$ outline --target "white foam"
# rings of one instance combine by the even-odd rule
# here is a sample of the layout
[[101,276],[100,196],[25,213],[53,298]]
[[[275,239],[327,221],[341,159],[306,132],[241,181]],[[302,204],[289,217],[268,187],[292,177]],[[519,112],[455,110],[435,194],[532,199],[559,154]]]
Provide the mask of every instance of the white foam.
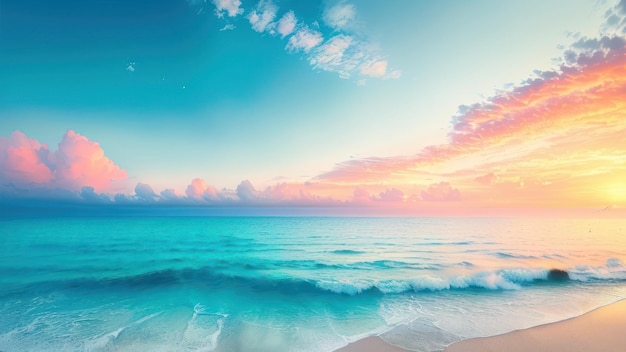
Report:
[[316,283],[316,287],[335,293],[355,295],[376,287],[381,293],[389,294],[409,292],[431,291],[432,292],[452,289],[481,288],[492,290],[511,290],[520,289],[523,284],[531,283],[536,280],[547,280],[548,270],[544,269],[520,269],[509,269],[479,272],[469,275],[446,277],[431,275],[421,275],[403,280],[396,279],[375,281],[371,280],[321,280]]
[[626,265],[616,258],[611,258],[607,260],[605,265],[599,266],[595,266],[579,265],[570,270],[570,278],[579,281],[586,281],[594,279],[607,280],[626,280]]
[[117,329],[117,330],[110,332],[100,336],[89,339],[84,342],[84,347],[85,351],[96,351],[103,350],[118,337],[121,332],[127,328],[126,326]]
[[316,283],[316,286],[322,289],[336,293],[352,295],[355,295],[371,288],[374,287],[375,283],[374,281],[366,280],[357,280],[353,281],[343,280],[321,280]]
[[205,307],[198,303],[193,308],[194,312],[184,331],[181,343],[185,350],[191,350],[201,352],[206,352],[214,350],[217,346],[219,337],[223,329],[224,321],[228,316],[227,314],[215,313],[209,313],[205,311]]

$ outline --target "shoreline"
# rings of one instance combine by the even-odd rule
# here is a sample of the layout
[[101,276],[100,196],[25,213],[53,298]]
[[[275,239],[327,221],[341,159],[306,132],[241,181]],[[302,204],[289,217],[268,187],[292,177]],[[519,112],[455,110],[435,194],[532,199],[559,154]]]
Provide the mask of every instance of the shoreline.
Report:
[[[622,351],[626,345],[626,299],[622,299],[615,302],[597,308],[575,317],[492,336],[463,339],[446,347],[443,352],[474,352],[505,351],[509,352],[538,351],[569,351],[576,352],[593,351],[616,352]],[[388,343],[379,336],[370,336],[351,343],[333,352],[401,352],[412,351]]]

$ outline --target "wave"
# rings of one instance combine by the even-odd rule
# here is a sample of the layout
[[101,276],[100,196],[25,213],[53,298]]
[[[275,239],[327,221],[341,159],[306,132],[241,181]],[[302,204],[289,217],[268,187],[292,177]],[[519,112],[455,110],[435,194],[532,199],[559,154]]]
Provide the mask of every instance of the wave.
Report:
[[[108,288],[115,289],[134,290],[159,289],[164,287],[181,286],[189,286],[208,289],[229,289],[246,290],[256,293],[277,293],[298,296],[310,294],[331,294],[352,295],[365,294],[374,295],[397,294],[416,292],[431,292],[449,290],[478,289],[493,290],[513,290],[543,282],[577,281],[581,282],[598,281],[626,281],[626,265],[617,259],[609,259],[604,266],[576,266],[567,270],[540,268],[511,268],[478,272],[466,275],[448,276],[439,276],[435,274],[411,276],[405,279],[375,280],[362,275],[346,275],[346,279],[332,277],[316,278],[298,278],[285,275],[269,277],[252,272],[248,275],[220,273],[209,267],[159,270],[131,276],[102,279],[87,278],[36,284],[38,289],[42,288],[102,290]],[[44,287],[51,284],[55,287]]]
[[497,252],[494,254],[493,255],[499,258],[508,259],[514,258],[517,259],[535,259],[538,257],[532,256],[517,254],[516,254],[505,252]]
[[160,314],[161,313],[155,313],[144,317],[134,322],[129,325],[120,327],[114,331],[97,336],[87,340],[84,343],[84,351],[100,351],[105,349],[117,339],[120,334],[125,330],[134,325],[142,324],[144,322],[151,319]]
[[[287,268],[291,269],[306,270],[331,269],[346,270],[364,270],[368,271],[386,269],[401,269],[424,270],[439,270],[447,265],[434,263],[428,264],[411,262],[396,260],[385,260],[363,261],[344,263],[339,263],[309,259],[301,260],[281,260],[245,262],[232,262],[222,260],[212,266],[203,268],[207,269],[209,268],[219,270],[226,269],[267,270],[278,270]],[[348,256],[355,256],[363,252],[349,250],[333,251],[332,253]]]
[[194,312],[191,318],[188,322],[183,334],[181,344],[185,350],[192,351],[213,351],[218,345],[218,339],[222,332],[224,325],[224,321],[228,316],[228,314],[211,313],[205,311],[205,307],[198,303],[194,307]]
[[336,254],[348,255],[352,255],[363,254],[367,252],[352,250],[333,250],[335,251],[331,251],[331,253]]
[[369,281],[365,280],[348,281],[332,280],[323,280],[316,283],[316,287],[335,293],[353,295],[373,291],[379,292],[383,294],[399,294],[409,292],[431,292],[449,290],[474,289],[501,290],[511,290],[520,289],[535,283],[546,282],[557,283],[567,281],[626,281],[626,265],[617,259],[612,257],[604,266],[577,266],[570,270],[537,268],[533,269],[521,268],[514,268],[480,272],[469,275],[463,275],[447,277],[443,277],[428,275],[418,276],[410,279]]

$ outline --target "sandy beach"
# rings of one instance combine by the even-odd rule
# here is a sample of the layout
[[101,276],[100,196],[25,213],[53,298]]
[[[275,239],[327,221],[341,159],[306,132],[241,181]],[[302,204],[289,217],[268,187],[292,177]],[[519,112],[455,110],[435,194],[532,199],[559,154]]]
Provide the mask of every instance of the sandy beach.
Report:
[[346,346],[335,351],[336,352],[401,352],[410,351],[405,349],[392,345],[386,342],[381,338],[377,336],[372,336],[353,342]]
[[543,325],[527,329],[514,331],[509,333],[485,338],[468,339],[451,345],[444,351],[448,352],[507,351],[511,352],[522,351],[564,351],[575,352],[596,351],[613,352],[624,351],[626,344],[626,300],[622,300],[616,303],[602,307],[577,317],[558,322]]
[[[626,299],[621,301],[599,308],[574,318],[499,335],[489,337],[468,339],[457,342],[447,347],[444,352],[474,352],[505,351],[509,352],[540,351],[553,351],[584,352],[592,351],[615,352],[623,351],[626,344]],[[336,351],[339,352],[398,352],[407,350],[387,343],[379,337],[369,337],[350,344]]]

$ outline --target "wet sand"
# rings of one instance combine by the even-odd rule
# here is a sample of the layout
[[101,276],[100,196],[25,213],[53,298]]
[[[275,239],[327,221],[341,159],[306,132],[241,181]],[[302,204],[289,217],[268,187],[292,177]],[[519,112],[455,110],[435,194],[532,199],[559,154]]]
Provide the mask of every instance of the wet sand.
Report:
[[602,307],[577,317],[561,321],[490,337],[464,340],[451,345],[444,351],[449,352],[474,352],[505,351],[512,352],[533,351],[537,352],[541,351],[596,352],[620,352],[626,350],[626,299],[616,303]]
[[[498,351],[517,352],[525,352],[529,351],[540,352],[556,351],[579,352],[624,352],[626,347],[626,299],[621,301],[599,308],[574,318],[489,337],[468,339],[454,343],[446,348],[444,352],[494,352]],[[335,351],[338,352],[397,352],[410,351],[399,347],[391,345],[378,336],[372,336],[357,341]]]

